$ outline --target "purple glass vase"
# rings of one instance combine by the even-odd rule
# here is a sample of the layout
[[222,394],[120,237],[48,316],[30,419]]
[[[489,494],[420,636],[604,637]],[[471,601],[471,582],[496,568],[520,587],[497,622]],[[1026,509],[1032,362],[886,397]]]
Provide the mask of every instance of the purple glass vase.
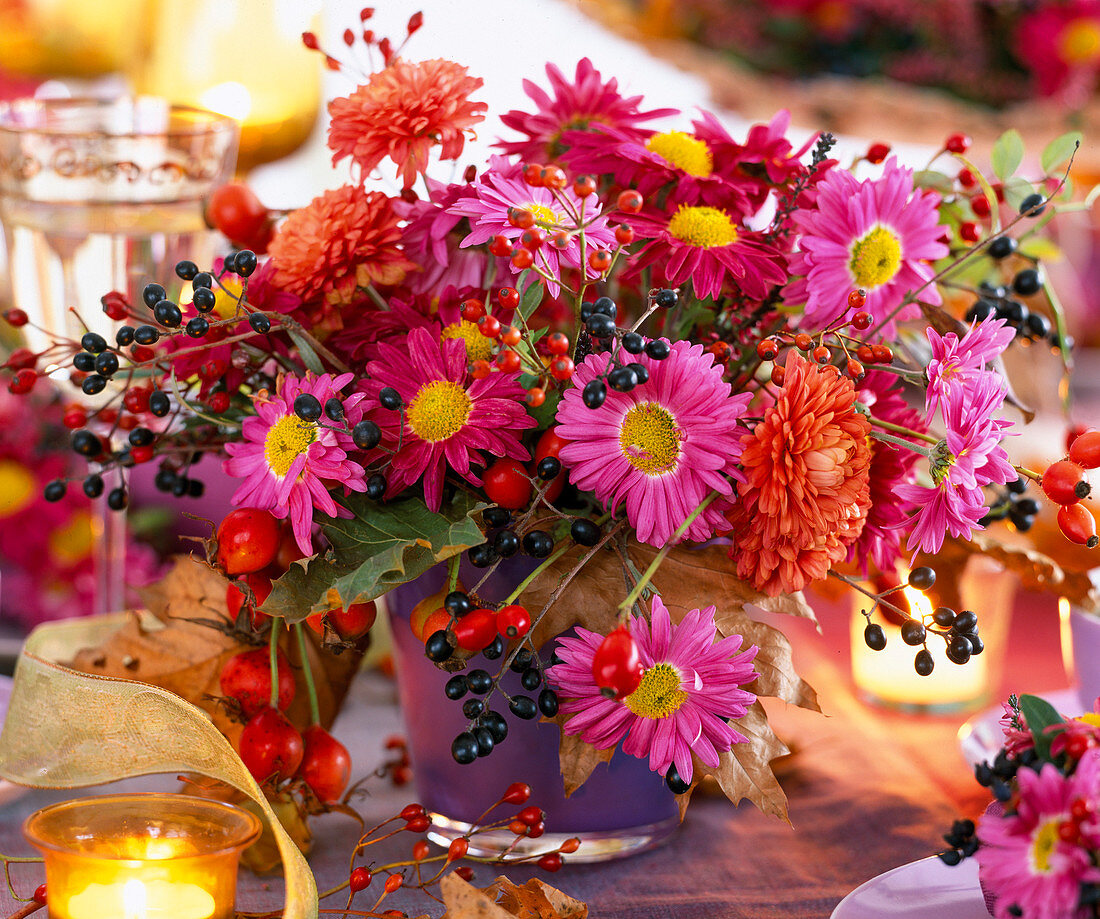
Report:
[[[587,782],[566,798],[558,761],[559,729],[553,724],[522,720],[511,714],[502,700],[490,706],[507,717],[508,735],[488,756],[462,766],[451,757],[451,741],[468,727],[461,703],[447,700],[443,688],[451,675],[437,668],[424,656],[423,645],[408,626],[414,604],[444,587],[445,566],[438,566],[415,581],[392,590],[386,597],[393,632],[400,703],[405,714],[409,750],[420,800],[432,814],[433,826],[429,836],[442,844],[467,832],[513,781],[527,782],[533,790],[531,802],[543,808],[547,833],[537,839],[523,840],[513,851],[526,855],[555,850],[566,839],[577,835],[583,842],[570,861],[599,861],[621,857],[650,848],[667,839],[679,825],[678,805],[662,777],[648,769],[647,761],[616,752],[609,763],[597,765]],[[478,854],[493,854],[508,848],[516,838],[504,828],[498,832],[474,837]],[[526,571],[498,571],[492,580],[500,594],[502,584],[517,583]],[[526,694],[516,673],[508,673],[501,686],[509,695]],[[481,574],[473,569],[463,572],[463,583],[476,583]],[[506,804],[492,813],[492,820],[508,816],[511,811]],[[481,589],[482,597],[491,596],[492,590]],[[498,662],[483,662],[491,671]]]

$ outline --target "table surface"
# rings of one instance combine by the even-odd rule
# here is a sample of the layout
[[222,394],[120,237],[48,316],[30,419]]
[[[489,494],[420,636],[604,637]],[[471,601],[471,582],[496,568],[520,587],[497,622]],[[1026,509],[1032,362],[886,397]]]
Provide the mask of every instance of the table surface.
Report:
[[[826,715],[806,712],[781,704],[769,706],[776,729],[795,751],[780,776],[789,798],[793,827],[744,805],[735,809],[725,799],[697,797],[677,835],[663,848],[609,864],[570,867],[545,879],[589,903],[593,916],[698,919],[721,917],[801,917],[826,919],[843,895],[879,873],[935,852],[940,835],[955,817],[979,815],[987,800],[960,754],[956,734],[965,716],[932,719],[872,709],[856,699],[850,682],[846,610],[837,604],[817,604],[824,634],[817,636],[807,622],[783,621],[795,644],[800,671],[819,691]],[[1052,598],[1021,594],[1016,603],[1001,693],[1056,690],[1066,685],[1059,652],[1057,612]],[[393,683],[377,674],[361,675],[333,732],[351,748],[358,773],[367,774],[382,758],[382,739],[401,730]],[[357,826],[347,818],[330,814],[316,825],[316,846],[310,860],[323,890],[346,877],[347,857],[357,837]],[[20,834],[21,821],[37,807],[73,796],[73,792],[32,792],[0,809],[0,852],[11,855],[31,854]],[[282,901],[282,878],[260,878],[242,873],[239,909],[276,909]],[[375,781],[360,808],[366,818],[390,816],[411,798],[411,793]],[[159,775],[117,784],[112,790],[176,790],[174,777]],[[41,867],[33,865],[14,868],[17,889],[25,896],[41,879]],[[434,906],[417,895],[398,894],[391,905],[416,915]],[[402,833],[378,854],[396,859],[407,853],[411,838]],[[0,893],[0,916],[19,905]],[[496,873],[487,867],[477,875],[486,884]],[[517,869],[509,873],[520,882],[529,874]]]

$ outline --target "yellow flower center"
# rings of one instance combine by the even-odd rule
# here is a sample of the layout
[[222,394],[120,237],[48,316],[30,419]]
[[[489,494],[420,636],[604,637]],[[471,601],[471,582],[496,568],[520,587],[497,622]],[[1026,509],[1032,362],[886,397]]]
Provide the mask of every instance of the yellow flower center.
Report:
[[1050,856],[1055,850],[1059,841],[1058,828],[1061,818],[1059,817],[1045,822],[1036,830],[1032,838],[1031,862],[1035,871],[1045,874],[1051,871]]
[[464,388],[452,381],[436,380],[422,386],[409,405],[407,412],[408,424],[420,439],[429,442],[443,441],[460,431],[469,419],[472,403]]
[[690,175],[702,177],[709,176],[713,170],[713,158],[710,150],[705,142],[687,133],[678,131],[672,131],[653,135],[645,144],[647,150],[658,155],[671,165]]
[[852,248],[849,266],[857,287],[869,289],[877,288],[891,280],[898,272],[901,262],[901,247],[898,238],[889,230],[881,226],[877,226],[857,241]]
[[735,242],[738,237],[737,230],[728,215],[723,211],[712,207],[702,206],[680,206],[669,223],[668,230],[672,236],[691,245],[703,248],[726,246]]
[[639,404],[630,409],[624,417],[620,431],[620,445],[622,453],[632,466],[647,475],[656,476],[672,471],[676,468],[683,436],[672,415],[662,405],[647,402]]
[[688,694],[680,688],[681,678],[679,671],[670,663],[659,663],[646,670],[638,687],[622,701],[637,716],[649,719],[659,719],[668,717],[675,713],[688,698]]
[[550,207],[532,202],[529,202],[521,206],[534,214],[535,223],[545,228],[556,226],[560,219],[558,214]]
[[1083,17],[1072,20],[1063,30],[1058,39],[1059,57],[1067,66],[1090,66],[1100,60],[1100,22],[1090,17]]
[[1087,713],[1075,719],[1080,722],[1096,727],[1100,727],[1100,714],[1094,712],[1092,713]]
[[50,556],[59,564],[65,566],[75,565],[90,555],[93,547],[93,531],[91,513],[83,511],[75,514],[67,524],[51,533],[48,542]]
[[264,447],[265,459],[270,469],[280,478],[285,477],[296,458],[306,452],[317,436],[317,429],[315,424],[303,420],[295,415],[286,415],[278,420],[267,433]]
[[9,517],[23,510],[31,504],[36,497],[37,485],[34,475],[26,466],[14,460],[0,460],[0,518]]
[[443,329],[441,336],[443,340],[461,339],[465,342],[467,355],[470,360],[486,360],[491,356],[494,345],[494,340],[482,334],[476,323],[461,319],[457,322],[450,324]]

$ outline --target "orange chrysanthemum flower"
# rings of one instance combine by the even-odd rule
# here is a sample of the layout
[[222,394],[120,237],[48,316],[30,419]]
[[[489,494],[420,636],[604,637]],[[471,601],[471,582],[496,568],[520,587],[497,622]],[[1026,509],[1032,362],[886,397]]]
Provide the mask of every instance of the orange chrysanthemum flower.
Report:
[[732,546],[729,554],[737,563],[738,575],[769,595],[799,590],[811,581],[825,577],[831,566],[845,558],[848,546],[860,535],[869,509],[869,472],[872,453],[868,437],[870,423],[854,409],[856,393],[852,383],[829,368],[820,368],[792,352],[787,360],[785,380],[778,398],[747,440],[741,460],[747,479],[736,507],[730,512]]
[[388,156],[397,166],[405,188],[410,188],[418,175],[426,171],[430,149],[441,145],[440,159],[457,159],[463,151],[466,130],[483,120],[488,104],[469,101],[468,96],[483,85],[483,80],[468,75],[467,68],[444,58],[415,63],[399,60],[373,76],[349,96],[335,99],[329,105],[331,121],[327,143],[334,152],[333,163],[350,156],[366,174]]
[[326,303],[338,306],[353,302],[356,288],[374,284],[398,285],[415,266],[398,247],[400,236],[397,217],[387,196],[379,192],[365,192],[360,186],[347,185],[325,192],[307,206],[291,212],[268,247],[275,269],[274,286],[307,301],[323,298]]

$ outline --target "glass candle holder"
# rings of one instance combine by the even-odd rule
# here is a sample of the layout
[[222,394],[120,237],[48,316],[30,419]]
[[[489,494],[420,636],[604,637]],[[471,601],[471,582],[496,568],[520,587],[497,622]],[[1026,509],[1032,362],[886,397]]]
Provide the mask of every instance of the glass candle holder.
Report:
[[[961,603],[957,608],[977,611],[984,650],[961,666],[946,658],[944,640],[931,634],[926,644],[935,661],[932,674],[923,677],[914,670],[914,657],[921,648],[903,643],[899,623],[890,620],[881,606],[872,614],[870,621],[883,627],[888,642],[882,651],[870,650],[863,639],[867,621],[861,612],[870,602],[858,593],[854,599],[851,620],[852,677],[859,697],[868,703],[910,713],[944,715],[974,711],[989,703],[999,682],[1011,613],[1017,585],[1015,576],[987,556],[972,555],[958,580],[959,598],[946,604]],[[906,587],[905,592],[891,595],[888,599],[900,607],[907,602],[913,615],[922,617],[927,626],[934,608],[944,603],[933,588],[924,593]]]
[[258,838],[261,830],[260,820],[248,812],[220,802],[174,794],[133,794],[83,798],[47,807],[30,816],[24,824],[24,836],[44,855],[49,919],[233,919],[238,863],[242,850]]

